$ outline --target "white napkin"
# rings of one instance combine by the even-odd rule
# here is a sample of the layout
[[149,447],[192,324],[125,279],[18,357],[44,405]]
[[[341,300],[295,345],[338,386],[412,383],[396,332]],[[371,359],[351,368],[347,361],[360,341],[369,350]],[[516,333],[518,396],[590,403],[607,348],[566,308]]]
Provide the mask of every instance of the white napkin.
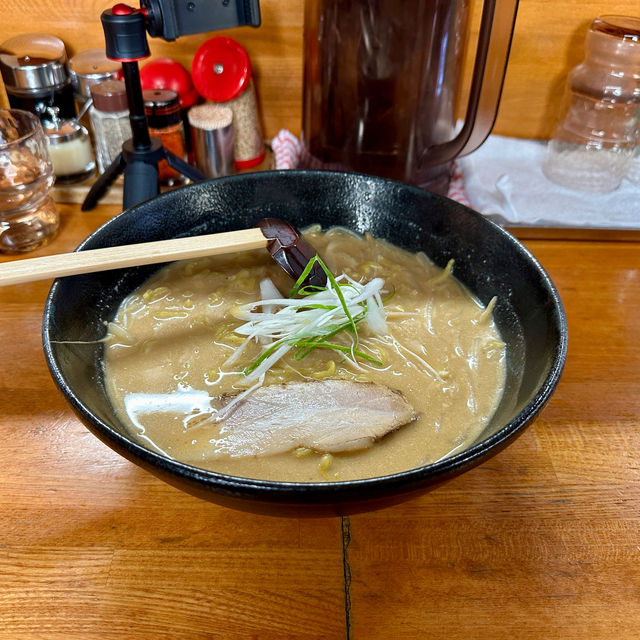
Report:
[[541,170],[546,148],[546,142],[491,135],[480,148],[458,161],[463,177],[465,191],[472,207],[499,223],[514,226],[560,226],[593,228],[640,229],[640,188],[625,179],[617,190],[602,194],[588,193],[562,187],[547,179]]

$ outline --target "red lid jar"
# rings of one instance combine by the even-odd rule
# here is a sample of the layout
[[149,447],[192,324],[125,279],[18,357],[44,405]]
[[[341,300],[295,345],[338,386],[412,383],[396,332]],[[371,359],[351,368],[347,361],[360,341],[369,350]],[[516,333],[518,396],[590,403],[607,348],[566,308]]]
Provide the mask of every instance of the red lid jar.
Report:
[[192,68],[192,79],[197,92],[206,99],[216,103],[223,103],[231,108],[233,115],[234,139],[234,156],[236,167],[240,169],[256,166],[264,160],[265,152],[254,86],[252,80],[252,68],[248,53],[237,41],[225,36],[218,36],[208,40],[199,47],[194,57]]
[[169,89],[175,91],[178,95],[181,110],[187,109],[199,101],[199,96],[194,86],[188,70],[180,63],[170,58],[158,58],[147,63],[141,68],[140,73],[141,86],[143,90],[152,89]]

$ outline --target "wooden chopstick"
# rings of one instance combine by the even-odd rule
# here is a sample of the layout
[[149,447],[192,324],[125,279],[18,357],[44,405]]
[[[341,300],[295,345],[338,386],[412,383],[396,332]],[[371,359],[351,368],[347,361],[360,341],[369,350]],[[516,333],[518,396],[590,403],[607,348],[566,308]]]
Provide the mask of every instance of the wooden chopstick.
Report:
[[268,242],[259,228],[251,228],[243,230],[183,238],[96,249],[63,254],[18,260],[0,265],[0,286],[10,285],[50,278],[55,278],[114,269],[224,254],[266,247]]

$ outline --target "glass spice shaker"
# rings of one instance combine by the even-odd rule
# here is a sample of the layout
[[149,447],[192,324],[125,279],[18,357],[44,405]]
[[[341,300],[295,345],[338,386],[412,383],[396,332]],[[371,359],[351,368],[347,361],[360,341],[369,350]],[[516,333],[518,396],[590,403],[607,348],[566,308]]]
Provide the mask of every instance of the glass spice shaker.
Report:
[[[175,91],[167,89],[152,89],[142,91],[150,135],[160,140],[165,148],[184,160],[186,153],[183,122],[180,107],[178,95]],[[158,178],[161,185],[172,186],[179,186],[186,183],[186,178],[169,166],[166,160],[162,160],[158,166]]]
[[616,189],[624,176],[633,153],[637,131],[637,119],[640,106],[640,18],[621,16],[602,16],[592,22],[585,41],[586,59],[569,73],[566,103],[562,119],[549,142],[542,170],[550,180],[567,187],[590,192],[607,192]]
[[107,80],[90,86],[90,93],[92,100],[92,105],[89,110],[89,115],[94,133],[94,144],[99,173],[103,173],[111,164],[122,150],[122,144],[132,136],[125,82],[114,80]]
[[57,107],[60,118],[72,118],[76,116],[76,109],[71,82],[65,66],[67,57],[64,43],[57,37],[47,34],[24,34],[8,39],[0,45],[0,69],[7,93],[9,102],[12,108],[25,110],[40,116],[42,120],[46,115],[45,107]]
[[92,100],[91,87],[101,82],[116,78],[121,66],[119,62],[107,58],[105,50],[100,48],[95,48],[82,51],[71,57],[67,64],[68,71],[73,89],[78,111],[78,119],[82,125],[88,128],[92,134],[90,119],[87,112],[91,105],[87,104]]
[[254,85],[252,79],[252,68],[248,53],[237,41],[225,36],[218,36],[208,40],[200,46],[195,55],[192,66],[192,79],[198,93],[208,100],[228,106],[233,111],[234,145],[234,155],[236,168],[243,169],[254,167],[264,160],[265,150]]

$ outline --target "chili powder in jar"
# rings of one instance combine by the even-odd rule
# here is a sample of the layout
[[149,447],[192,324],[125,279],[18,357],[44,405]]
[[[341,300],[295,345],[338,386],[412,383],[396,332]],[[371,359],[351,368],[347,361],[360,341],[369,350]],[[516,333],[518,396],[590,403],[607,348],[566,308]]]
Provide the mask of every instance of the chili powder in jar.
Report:
[[[149,89],[143,91],[144,104],[150,135],[160,140],[164,148],[184,160],[186,153],[184,129],[178,94],[174,90],[164,89]],[[161,160],[158,166],[158,178],[161,185],[172,186],[178,186],[186,183],[186,178],[177,171],[168,165],[167,160]]]

